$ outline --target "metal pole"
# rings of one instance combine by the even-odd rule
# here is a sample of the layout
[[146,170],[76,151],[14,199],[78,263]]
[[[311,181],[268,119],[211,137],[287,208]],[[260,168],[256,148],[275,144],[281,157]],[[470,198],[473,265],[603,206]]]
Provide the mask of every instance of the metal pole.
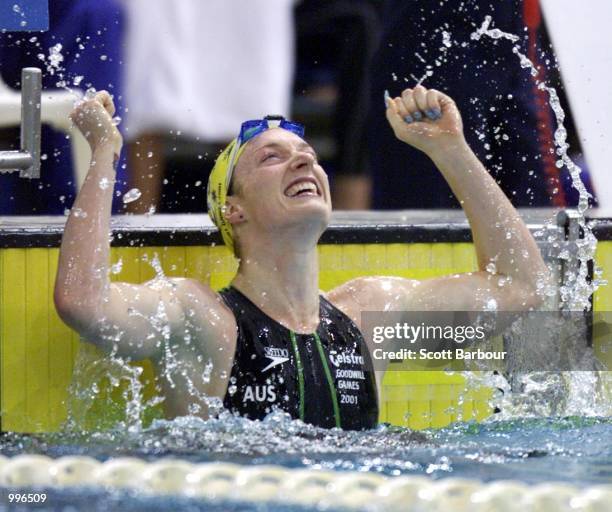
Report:
[[35,178],[40,178],[40,156],[41,134],[41,102],[42,80],[41,70],[37,68],[25,68],[22,70],[21,97],[21,151],[31,156],[32,161],[30,166],[26,168],[21,168],[20,177]]
[[0,175],[3,171],[8,172],[19,169],[23,173],[25,169],[31,169],[33,166],[33,160],[30,154],[19,151],[2,151],[0,154]]

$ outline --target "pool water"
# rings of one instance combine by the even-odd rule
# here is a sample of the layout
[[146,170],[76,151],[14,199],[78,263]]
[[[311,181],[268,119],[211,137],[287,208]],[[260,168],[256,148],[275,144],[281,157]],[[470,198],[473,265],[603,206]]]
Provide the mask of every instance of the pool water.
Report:
[[[35,435],[5,434],[0,445],[0,452],[8,456],[24,453],[36,453],[56,457],[67,455],[90,455],[100,460],[120,456],[136,456],[150,461],[164,457],[172,457],[195,462],[222,461],[248,465],[271,464],[294,468],[318,468],[339,471],[374,472],[390,476],[419,475],[434,479],[460,477],[489,482],[497,480],[516,480],[531,484],[555,481],[582,487],[612,483],[612,418],[577,417],[520,419],[457,424],[440,430],[416,432],[404,428],[383,426],[368,432],[350,432],[320,429],[289,419],[284,413],[274,413],[260,423],[223,414],[221,418],[206,421],[193,417],[184,417],[169,421],[158,421],[137,434],[119,430],[87,434],[70,433]],[[206,505],[209,510],[290,510],[273,504],[208,503],[175,497],[157,497],[153,499],[130,492],[109,492],[87,489],[55,490],[50,491],[47,506],[60,507],[71,504],[66,510],[107,510],[117,503],[131,510],[199,510]],[[307,510],[295,506],[293,510]]]

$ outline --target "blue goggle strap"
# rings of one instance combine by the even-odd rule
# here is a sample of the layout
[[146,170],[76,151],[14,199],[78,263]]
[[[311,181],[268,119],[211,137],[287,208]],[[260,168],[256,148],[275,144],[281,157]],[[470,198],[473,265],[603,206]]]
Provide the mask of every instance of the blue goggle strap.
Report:
[[231,179],[233,175],[236,157],[241,146],[264,131],[270,128],[279,127],[291,132],[302,138],[304,137],[305,129],[302,124],[289,121],[280,116],[270,116],[260,120],[250,120],[242,123],[240,133],[231,155],[226,180],[226,189],[229,190]]

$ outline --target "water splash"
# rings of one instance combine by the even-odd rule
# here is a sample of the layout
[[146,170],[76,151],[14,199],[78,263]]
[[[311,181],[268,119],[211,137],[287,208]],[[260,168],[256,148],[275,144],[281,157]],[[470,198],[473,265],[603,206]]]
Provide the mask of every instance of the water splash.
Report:
[[[562,285],[556,290],[541,290],[547,296],[558,293],[561,309],[572,311],[588,311],[591,307],[590,299],[596,290],[607,283],[601,279],[601,270],[596,267],[593,280],[589,278],[589,264],[595,257],[597,241],[586,221],[585,216],[591,197],[581,179],[581,170],[568,155],[567,131],[564,125],[565,117],[556,89],[539,79],[539,72],[531,60],[520,50],[518,36],[492,27],[492,16],[486,16],[482,24],[470,37],[477,42],[484,37],[507,40],[514,44],[512,51],[517,57],[522,68],[528,71],[535,81],[537,88],[547,93],[550,106],[554,113],[557,126],[554,135],[554,143],[558,159],[556,163],[558,168],[564,167],[568,170],[572,184],[579,194],[577,209],[577,221],[582,237],[574,241],[574,248],[560,251],[559,258],[565,261],[565,273]],[[610,415],[612,411],[609,401],[609,393],[611,380],[609,372],[602,372],[592,351],[586,351],[591,360],[593,371],[514,373],[512,387],[515,393],[506,393],[497,404],[503,412],[500,417],[507,418],[527,416],[560,416],[578,414],[585,416]],[[546,333],[541,332],[538,338],[530,337],[533,345],[539,345],[550,351],[559,346],[559,340],[546,340]],[[572,345],[578,340],[586,340],[585,333],[569,333],[564,340],[564,346]],[[517,342],[525,349],[523,355],[530,353],[527,346],[519,342],[523,336],[513,336],[513,342]]]
[[94,99],[97,93],[97,92],[96,88],[92,87],[89,87],[86,91],[84,96],[84,100],[90,100]]
[[120,456],[136,456],[151,460],[162,457],[176,457],[193,462],[220,461],[244,464],[279,464],[285,466],[342,471],[346,470],[380,473],[391,476],[420,474],[431,478],[464,477],[482,480],[513,479],[529,482],[568,481],[578,485],[585,483],[608,483],[612,462],[612,447],[606,441],[612,431],[612,420],[603,418],[517,419],[492,423],[464,423],[433,431],[415,432],[399,427],[382,426],[368,431],[347,431],[317,428],[289,418],[285,413],[275,412],[260,421],[253,421],[226,413],[217,418],[206,421],[192,416],[179,417],[170,421],[158,419],[138,433],[128,431],[120,425],[113,429],[92,433],[77,431],[32,436],[13,434],[3,435],[2,452],[9,456],[18,453],[43,453],[54,457],[72,454],[85,454],[101,459]]
[[143,385],[140,380],[142,369],[130,365],[122,358],[112,354],[107,357],[102,357],[96,348],[88,344],[81,343],[75,364],[72,383],[69,389],[68,410],[68,419],[63,427],[64,431],[70,432],[87,430],[96,431],[102,429],[121,428],[130,432],[138,432],[143,428],[143,412],[157,403],[159,399],[155,398],[151,403],[143,399]]
[[[582,181],[580,175],[582,171],[568,155],[567,131],[564,125],[565,116],[556,89],[539,80],[539,72],[533,63],[521,50],[519,46],[515,44],[512,50],[519,60],[520,66],[528,71],[534,79],[539,90],[545,91],[548,95],[550,105],[555,115],[557,126],[554,135],[554,141],[558,158],[557,167],[566,167],[570,174],[572,185],[579,193],[579,198],[577,208],[579,215],[577,220],[584,237],[576,242],[578,265],[575,266],[575,273],[569,276],[560,291],[561,307],[573,311],[587,310],[591,308],[590,299],[594,292],[605,282],[598,279],[589,280],[588,269],[589,262],[594,260],[597,241],[585,219],[585,213],[589,206],[589,201],[592,197]],[[486,16],[481,26],[471,34],[471,39],[478,41],[484,36],[494,39],[504,39],[513,43],[517,43],[520,39],[517,35],[511,34],[496,28],[491,28],[492,16]]]
[[124,204],[128,204],[133,202],[137,200],[141,197],[142,193],[138,188],[132,188],[124,194],[122,199]]
[[[166,302],[161,297],[170,295],[169,304],[175,302],[176,283],[165,275],[159,256],[156,252],[150,258],[146,253],[140,258],[154,270],[156,276],[144,286],[161,293],[155,311],[151,314],[146,314],[133,307],[128,307],[127,316],[144,321],[148,328],[149,336],[157,340],[156,346],[160,353],[157,375],[157,386],[151,399],[145,400],[144,386],[142,382],[142,369],[119,355],[119,344],[123,339],[125,333],[107,321],[102,322],[100,335],[107,345],[115,347],[109,355],[103,356],[89,344],[81,344],[70,392],[70,413],[67,428],[74,430],[79,428],[98,430],[119,424],[133,433],[139,432],[152,418],[161,416],[159,409],[154,408],[165,400],[161,396],[163,390],[180,396],[181,403],[190,400],[189,414],[204,414],[214,417],[224,412],[222,400],[203,391],[211,382],[211,376],[214,368],[211,360],[206,361],[198,351],[198,345],[192,342],[190,333],[195,329],[189,314],[186,315],[184,332],[172,333]],[[109,273],[116,274],[122,271],[123,263],[121,259],[110,267]],[[101,414],[99,410],[107,408],[113,412]],[[93,421],[96,416],[100,417],[100,425]]]
[[27,25],[27,21],[25,18],[25,13],[21,6],[15,3],[12,7],[13,12],[20,15],[19,16],[23,19],[19,22],[21,27],[26,27]]
[[100,189],[102,190],[106,190],[108,187],[112,185],[112,181],[107,178],[108,177],[104,177],[100,179],[98,184]]
[[36,57],[40,60],[45,64],[47,72],[52,76],[63,71],[62,62],[64,61],[64,57],[62,53],[63,46],[60,42],[48,48],[48,57],[43,53],[39,53]]

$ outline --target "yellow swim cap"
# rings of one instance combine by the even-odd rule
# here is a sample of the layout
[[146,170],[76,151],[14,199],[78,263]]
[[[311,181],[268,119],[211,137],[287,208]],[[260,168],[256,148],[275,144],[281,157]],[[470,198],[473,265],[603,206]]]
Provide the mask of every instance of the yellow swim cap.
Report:
[[236,150],[238,139],[236,138],[231,141],[218,157],[212,170],[209,177],[207,191],[207,204],[209,216],[221,233],[224,242],[229,249],[235,254],[232,227],[225,217],[226,199],[233,172],[231,172],[245,149],[246,145],[242,145]]

